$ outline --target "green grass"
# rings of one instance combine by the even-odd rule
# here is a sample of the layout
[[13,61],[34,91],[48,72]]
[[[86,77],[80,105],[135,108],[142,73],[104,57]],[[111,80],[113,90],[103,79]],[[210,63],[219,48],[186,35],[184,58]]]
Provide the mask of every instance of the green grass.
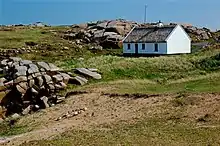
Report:
[[59,136],[51,140],[47,140],[35,141],[28,143],[22,145],[53,145],[57,146],[66,145],[66,146],[73,145],[147,145],[206,145],[220,145],[220,140],[219,136],[220,132],[220,127],[212,128],[198,128],[193,124],[188,124],[180,122],[176,122],[172,121],[168,122],[166,120],[158,118],[150,118],[152,119],[147,119],[139,121],[133,124],[122,124],[111,126],[107,126],[109,125],[103,127],[99,130],[95,129],[91,130],[75,130],[68,132],[66,132]]
[[0,132],[0,136],[9,136],[21,134],[27,132],[31,130],[31,129],[26,126],[22,125],[16,125],[16,124],[12,126],[9,126],[9,124],[5,122],[1,123],[0,124],[0,130],[1,128]]

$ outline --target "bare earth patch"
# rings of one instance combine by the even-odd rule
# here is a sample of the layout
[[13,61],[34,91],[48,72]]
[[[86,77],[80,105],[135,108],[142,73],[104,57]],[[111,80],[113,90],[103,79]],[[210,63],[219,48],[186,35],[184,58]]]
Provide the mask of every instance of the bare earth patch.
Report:
[[[107,94],[105,96],[102,92],[105,90],[100,90],[94,91],[94,90],[90,93],[88,93],[69,97],[65,103],[39,112],[22,118],[18,123],[24,123],[30,126],[35,127],[33,131],[6,139],[11,141],[4,145],[19,145],[25,142],[34,141],[34,140],[51,139],[60,134],[73,129],[78,129],[89,130],[93,127],[97,127],[103,124],[114,124],[120,122],[124,122],[131,123],[143,118],[149,117],[161,117],[168,120],[166,121],[172,120],[172,118],[178,118],[189,121],[198,122],[197,127],[204,126],[208,126],[201,122],[214,122],[219,121],[220,109],[220,94],[198,94],[184,95],[184,97],[177,97],[177,95],[157,95],[151,96],[147,95],[145,96],[143,95],[139,98],[134,98],[133,99],[134,95],[116,95],[112,96]],[[81,114],[77,116],[71,118],[63,119],[59,121],[56,121],[57,118],[68,112],[76,109],[85,108],[85,106],[88,110]],[[181,102],[175,100],[180,98],[182,98]],[[214,127],[210,124],[210,128]]]

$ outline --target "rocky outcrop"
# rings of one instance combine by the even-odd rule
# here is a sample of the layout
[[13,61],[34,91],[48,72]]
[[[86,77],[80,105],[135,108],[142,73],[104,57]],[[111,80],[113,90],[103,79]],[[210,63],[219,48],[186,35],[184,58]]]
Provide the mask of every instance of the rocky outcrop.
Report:
[[[105,48],[118,48],[118,42],[120,42],[125,36],[137,23],[130,21],[128,21],[121,19],[117,20],[106,21],[108,20],[93,22],[92,22],[82,25],[75,25],[72,27],[72,31],[70,31],[66,32],[63,36],[65,39],[72,40],[79,40],[83,43],[95,43]],[[78,32],[74,31],[77,28],[79,30]]]
[[208,40],[212,38],[213,38],[213,36],[211,30],[210,30],[206,28],[198,28],[194,26],[189,25],[185,26],[187,25],[183,25],[183,26],[186,31],[191,37],[193,42],[202,41]]
[[2,70],[3,77],[0,80],[0,118],[3,118],[5,114],[8,115],[15,113],[26,115],[33,111],[44,108],[47,108],[55,104],[60,103],[66,98],[58,94],[60,91],[65,89],[69,83],[79,85],[85,85],[88,81],[87,76],[91,77],[95,79],[101,79],[101,75],[95,72],[89,71],[88,69],[82,68],[80,70],[80,75],[87,75],[82,77],[78,76],[73,76],[73,73],[64,71],[53,64],[44,62],[35,62],[28,60],[23,60],[20,58],[15,57],[11,57],[0,62],[0,67]]

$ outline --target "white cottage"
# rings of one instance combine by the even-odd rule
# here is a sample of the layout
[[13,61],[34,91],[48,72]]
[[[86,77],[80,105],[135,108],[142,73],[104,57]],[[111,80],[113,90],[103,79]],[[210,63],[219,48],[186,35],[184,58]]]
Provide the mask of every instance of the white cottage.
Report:
[[182,27],[183,26],[177,25],[168,26],[158,25],[159,26],[149,27],[134,27],[123,40],[123,51],[124,55],[147,55],[152,54],[156,55],[169,54],[191,53],[191,39],[189,36]]

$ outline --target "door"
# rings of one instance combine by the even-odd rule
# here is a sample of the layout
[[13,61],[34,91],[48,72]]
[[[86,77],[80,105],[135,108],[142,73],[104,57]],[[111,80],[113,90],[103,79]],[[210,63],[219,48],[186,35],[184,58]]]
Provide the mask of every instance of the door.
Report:
[[138,54],[138,44],[135,44],[135,54]]

